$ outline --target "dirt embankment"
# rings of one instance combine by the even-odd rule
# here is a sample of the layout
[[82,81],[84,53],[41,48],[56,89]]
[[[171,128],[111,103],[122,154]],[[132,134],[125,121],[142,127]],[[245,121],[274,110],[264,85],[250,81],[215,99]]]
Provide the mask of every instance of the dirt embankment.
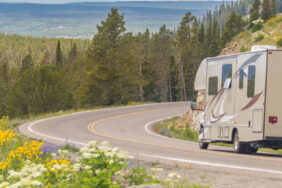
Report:
[[197,131],[199,129],[200,121],[202,117],[205,103],[205,91],[199,91],[197,95],[197,99],[196,100],[197,104],[196,106],[196,110],[192,110],[189,108],[187,113],[182,116],[174,122],[172,122],[173,126],[175,126],[178,128],[185,129],[185,126],[188,124],[191,130]]

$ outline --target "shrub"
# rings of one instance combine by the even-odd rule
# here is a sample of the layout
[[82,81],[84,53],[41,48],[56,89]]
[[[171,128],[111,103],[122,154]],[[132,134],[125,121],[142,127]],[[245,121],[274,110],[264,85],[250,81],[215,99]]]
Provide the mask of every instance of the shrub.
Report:
[[198,137],[198,133],[195,131],[191,130],[188,124],[187,124],[185,128],[185,129],[184,133],[188,140],[197,141]]
[[240,52],[246,52],[247,50],[247,49],[244,45],[240,48]]
[[254,32],[261,30],[263,27],[263,23],[265,22],[261,19],[257,19],[259,20],[256,20],[252,22],[253,26],[252,25],[251,31]]
[[255,33],[252,35],[254,41],[257,42],[263,40],[265,37],[265,33],[263,31],[259,31]]
[[276,40],[276,42],[277,46],[282,47],[282,37],[278,37]]
[[269,18],[271,19],[267,20],[267,24],[270,26],[275,26],[278,24],[276,23],[282,22],[282,14],[278,15],[277,17]]
[[[72,160],[70,156],[70,152],[75,152],[72,146],[68,145],[61,147],[61,149],[50,144],[45,144],[41,142],[32,141],[30,142],[26,142],[15,150],[10,150],[8,158],[0,162],[0,187],[6,186],[23,187],[79,187],[82,185],[89,187],[110,187],[115,188],[143,184],[160,183],[160,181],[147,173],[145,168],[138,164],[132,164],[133,157],[124,152],[118,150],[118,148],[112,148],[106,141],[101,144],[95,141],[90,142],[88,146],[80,149],[78,154],[78,158]],[[4,143],[13,141],[5,139]],[[8,137],[6,133],[4,138]],[[3,126],[0,128],[4,130]],[[49,153],[47,152],[56,152],[54,153]]]

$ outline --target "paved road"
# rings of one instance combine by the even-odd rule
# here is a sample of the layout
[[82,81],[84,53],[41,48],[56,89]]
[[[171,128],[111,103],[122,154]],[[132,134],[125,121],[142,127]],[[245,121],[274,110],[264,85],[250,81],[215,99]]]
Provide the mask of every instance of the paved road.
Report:
[[83,112],[30,122],[20,126],[20,131],[27,136],[58,144],[62,144],[67,141],[79,146],[86,145],[90,140],[105,141],[109,141],[111,145],[130,152],[141,158],[145,158],[154,160],[171,161],[206,166],[213,169],[228,168],[240,171],[247,171],[254,173],[272,174],[280,177],[282,174],[282,157],[278,155],[260,153],[253,155],[237,154],[233,153],[232,148],[228,148],[216,146],[210,146],[208,150],[200,150],[197,143],[171,139],[157,135],[152,132],[152,126],[154,122],[185,113],[189,107],[189,102],[180,102],[178,103],[167,103],[143,105],[115,108],[100,110]]

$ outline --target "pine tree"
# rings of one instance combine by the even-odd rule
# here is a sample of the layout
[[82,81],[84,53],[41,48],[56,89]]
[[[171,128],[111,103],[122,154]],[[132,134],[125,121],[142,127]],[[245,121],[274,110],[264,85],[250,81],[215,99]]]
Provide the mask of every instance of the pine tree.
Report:
[[226,43],[230,41],[231,41],[231,39],[242,31],[244,26],[244,21],[243,23],[242,17],[241,15],[237,15],[234,10],[231,15],[229,17],[225,25],[225,27],[222,35],[221,42],[221,48],[224,48]]
[[99,105],[110,105],[120,103],[125,103],[130,100],[134,100],[132,93],[135,91],[138,84],[139,77],[136,69],[137,65],[135,60],[133,42],[133,37],[131,33],[125,33],[126,29],[125,26],[124,15],[120,15],[117,8],[112,8],[106,20],[102,21],[100,25],[97,26],[98,32],[94,37],[89,48],[86,67],[87,77],[81,88],[83,92],[81,93],[84,104]]
[[22,61],[21,67],[20,68],[20,72],[21,74],[32,67],[33,65],[33,63],[32,58],[30,54],[26,55]]
[[63,63],[63,56],[61,48],[61,44],[59,40],[57,43],[56,54],[56,63],[57,69],[60,69],[62,67]]
[[194,93],[194,81],[197,70],[200,63],[200,51],[199,32],[199,26],[196,18],[194,17],[192,26],[191,31],[191,40],[189,44],[187,46],[183,55],[183,59],[185,59],[184,69],[187,95],[187,97],[190,101],[193,97]]
[[181,100],[187,100],[187,82],[186,84],[187,78],[185,73],[186,71],[188,66],[189,68],[189,58],[188,45],[189,45],[191,41],[192,33],[191,29],[196,19],[192,14],[191,12],[187,12],[180,22],[180,26],[178,30],[177,31],[177,51],[176,55],[177,59],[177,62],[179,69],[180,90]]
[[272,0],[272,16],[276,16],[277,12],[278,14],[278,10],[277,1],[276,0]]
[[179,91],[180,91],[178,87],[179,85],[179,81],[178,76],[179,78],[178,70],[176,62],[175,56],[171,56],[170,58],[169,65],[169,101],[171,102],[176,101],[180,99],[179,96]]
[[57,111],[71,108],[73,105],[73,96],[71,92],[67,81],[65,80],[64,75],[57,71],[55,66],[45,65],[37,68],[26,70],[16,82],[11,89],[8,96],[8,109],[10,117],[15,117],[22,116],[30,114],[37,114],[42,113],[53,112]]
[[52,64],[51,55],[49,51],[50,50],[46,50],[42,59],[40,62],[40,65],[47,65]]
[[77,45],[74,43],[72,46],[68,56],[68,59],[69,63],[73,64],[74,62],[78,56],[78,52]]
[[8,62],[7,59],[3,58],[5,59],[1,59],[0,70],[0,115],[1,117],[5,115],[7,115],[7,97],[10,86],[9,84],[9,80],[8,76],[9,72]]
[[261,13],[263,20],[267,20],[273,16],[273,8],[271,2],[271,0],[264,0],[263,2],[262,13]]
[[190,42],[191,38],[191,29],[193,22],[195,18],[190,11],[189,12],[185,14],[185,15],[182,19],[180,23],[180,27],[177,32],[177,37],[179,42],[178,46],[181,48],[183,48],[186,44]]
[[205,33],[204,24],[203,21],[200,28],[199,37],[199,41],[200,43],[204,42],[205,38]]
[[199,35],[200,51],[200,59],[204,59],[206,57],[205,48],[206,48],[205,45],[205,31],[204,24],[202,21],[200,28]]
[[253,2],[251,9],[250,10],[250,20],[249,18],[250,23],[250,27],[254,26],[253,25],[252,22],[255,20],[259,19],[260,15],[260,0],[254,0],[254,4]]
[[167,29],[165,25],[162,25],[159,30],[159,32],[153,35],[153,48],[152,50],[154,55],[154,59],[152,61],[156,62],[153,66],[156,71],[156,76],[155,80],[156,84],[155,92],[159,94],[158,99],[159,97],[159,101],[168,101],[169,99],[169,70],[168,72],[169,62],[170,58],[173,53],[172,46],[173,48],[173,34],[171,30]]
[[207,25],[205,36],[205,42],[204,40],[205,47],[204,51],[205,57],[211,57],[211,51],[210,53],[211,49],[210,50],[212,41],[213,28],[212,19],[210,19],[206,22],[208,22]]

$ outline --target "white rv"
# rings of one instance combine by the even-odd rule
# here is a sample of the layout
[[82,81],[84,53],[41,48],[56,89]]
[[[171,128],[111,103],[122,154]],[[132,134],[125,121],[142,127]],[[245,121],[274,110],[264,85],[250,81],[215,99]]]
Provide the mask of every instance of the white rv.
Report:
[[204,59],[198,70],[194,84],[197,91],[201,90],[205,90],[205,105],[201,122],[199,134],[199,145],[201,149],[207,149],[210,142],[219,142],[234,143],[234,152],[241,153],[255,153],[259,147],[266,147],[276,149],[282,148],[282,50],[276,50],[272,47],[262,50],[258,47],[254,47],[253,52],[242,53],[231,55]]

